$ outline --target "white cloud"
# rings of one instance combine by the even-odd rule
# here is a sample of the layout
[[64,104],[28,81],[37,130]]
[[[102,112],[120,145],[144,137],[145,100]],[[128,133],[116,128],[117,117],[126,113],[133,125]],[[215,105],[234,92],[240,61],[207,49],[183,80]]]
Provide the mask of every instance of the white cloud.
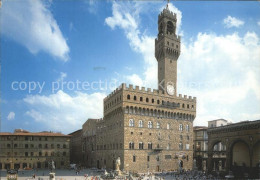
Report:
[[[253,32],[247,32],[242,38],[236,33],[228,35],[222,35],[218,36],[215,34],[199,33],[194,41],[182,43],[182,53],[179,60],[179,64],[178,68],[183,70],[178,73],[179,82],[190,82],[179,84],[179,92],[186,94],[191,94],[197,97],[197,117],[194,125],[206,124],[206,120],[212,120],[209,118],[226,118],[234,122],[243,121],[246,113],[251,121],[256,117],[260,118],[258,109],[260,106],[260,54],[260,44],[259,37]],[[252,112],[239,104],[249,104],[253,104],[249,107],[256,111]]]
[[15,113],[14,112],[10,112],[7,117],[7,120],[11,120],[15,119]]
[[237,28],[243,25],[244,25],[244,21],[241,20],[234,17],[228,16],[223,20],[223,22],[225,25],[225,27],[229,28],[233,27],[237,27]]
[[85,94],[87,93],[76,92],[74,96],[72,96],[60,90],[56,94],[52,94],[48,96],[40,95],[30,95],[23,99],[23,100],[28,106],[30,110],[25,113],[36,121],[46,123],[50,130],[58,131],[62,130],[63,133],[69,133],[80,128],[85,121],[89,118],[102,118],[103,106],[103,99],[106,95],[101,93]]
[[69,48],[65,39],[57,23],[52,14],[47,7],[48,2],[44,2],[39,0],[26,0],[19,2],[15,1],[11,1],[5,0],[1,9],[2,17],[2,33],[23,45],[26,46],[31,53],[36,54],[40,51],[44,51],[66,62],[69,58]]

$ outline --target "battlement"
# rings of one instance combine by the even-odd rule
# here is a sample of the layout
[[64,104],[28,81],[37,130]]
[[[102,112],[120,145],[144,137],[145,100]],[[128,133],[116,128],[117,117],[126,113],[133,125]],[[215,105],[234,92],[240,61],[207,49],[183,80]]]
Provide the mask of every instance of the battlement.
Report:
[[[157,38],[156,37],[155,42],[156,44],[164,38],[162,37],[166,37],[163,35],[159,34]],[[181,42],[181,36],[179,35],[177,35],[175,36],[178,42]],[[167,33],[167,35],[168,35],[168,34]]]
[[168,8],[164,8],[162,12],[158,15],[158,21],[160,21],[160,19],[164,17],[168,17],[175,20],[176,22],[177,20],[177,18],[176,13],[171,12]]

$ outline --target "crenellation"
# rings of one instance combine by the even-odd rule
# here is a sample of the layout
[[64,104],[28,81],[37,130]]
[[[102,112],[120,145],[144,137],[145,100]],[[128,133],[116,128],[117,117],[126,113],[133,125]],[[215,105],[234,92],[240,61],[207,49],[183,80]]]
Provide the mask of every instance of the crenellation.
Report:
[[135,86],[135,90],[139,91],[139,86]]
[[129,84],[129,90],[133,90],[133,85],[131,84]]
[[179,94],[179,98],[182,98],[182,94]]
[[184,99],[187,99],[187,95],[184,95]]
[[142,92],[146,92],[145,87],[142,87],[141,90]]

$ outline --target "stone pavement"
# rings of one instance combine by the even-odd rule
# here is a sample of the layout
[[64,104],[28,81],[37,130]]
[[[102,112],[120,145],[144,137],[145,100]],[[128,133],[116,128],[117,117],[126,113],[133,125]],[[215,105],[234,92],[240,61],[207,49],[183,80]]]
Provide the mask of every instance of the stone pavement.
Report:
[[[78,174],[75,170],[55,170],[56,176],[56,180],[95,180],[95,177],[94,179],[95,176],[97,180],[101,180],[100,175],[101,177],[102,173],[95,170],[87,169],[83,169],[85,170],[81,170]],[[196,179],[200,180],[205,179],[218,179],[211,176],[206,176],[201,173],[197,173],[195,176],[193,172],[187,172],[180,174],[172,172],[173,173],[162,173],[150,176],[143,176],[130,178],[130,179],[135,180],[142,180],[140,179],[147,180],[173,180],[192,179]],[[18,172],[18,180],[49,180],[49,170],[22,170]],[[6,171],[0,171],[1,172],[0,176],[1,176],[0,180],[7,180],[6,175]],[[32,178],[33,174],[37,175],[36,176],[35,179]],[[86,178],[85,175],[89,175]],[[123,178],[121,179],[125,179],[127,178]]]

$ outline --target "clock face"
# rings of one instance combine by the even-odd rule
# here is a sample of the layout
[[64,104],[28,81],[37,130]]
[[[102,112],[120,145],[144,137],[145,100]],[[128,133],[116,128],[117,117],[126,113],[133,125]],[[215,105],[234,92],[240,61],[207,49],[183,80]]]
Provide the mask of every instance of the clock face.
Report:
[[167,93],[170,95],[174,95],[174,90],[175,90],[173,85],[167,85]]

